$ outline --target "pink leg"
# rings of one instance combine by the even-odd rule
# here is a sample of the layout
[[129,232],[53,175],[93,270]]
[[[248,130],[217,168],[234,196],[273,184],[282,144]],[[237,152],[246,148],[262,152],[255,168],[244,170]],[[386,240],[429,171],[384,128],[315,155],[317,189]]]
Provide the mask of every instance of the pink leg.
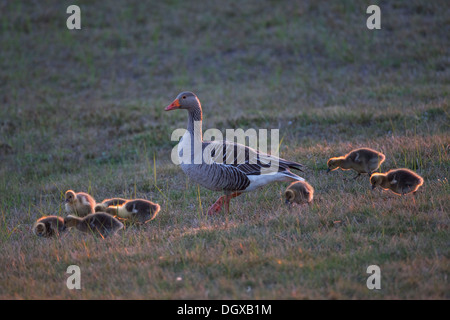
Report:
[[219,198],[208,210],[208,215],[213,215],[221,211],[222,210],[222,206],[224,205],[227,213],[229,213],[229,204],[231,199],[240,195],[242,193],[238,192],[236,192],[229,195],[225,195]]
[[227,196],[221,196],[208,210],[208,215],[213,215],[221,211],[224,199]]

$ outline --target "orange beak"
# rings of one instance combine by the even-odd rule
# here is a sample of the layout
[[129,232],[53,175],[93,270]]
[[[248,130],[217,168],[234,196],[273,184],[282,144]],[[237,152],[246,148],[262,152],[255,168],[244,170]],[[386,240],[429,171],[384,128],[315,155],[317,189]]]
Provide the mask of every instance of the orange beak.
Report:
[[170,105],[165,108],[165,111],[169,111],[171,110],[178,109],[180,107],[180,103],[178,99],[175,99]]

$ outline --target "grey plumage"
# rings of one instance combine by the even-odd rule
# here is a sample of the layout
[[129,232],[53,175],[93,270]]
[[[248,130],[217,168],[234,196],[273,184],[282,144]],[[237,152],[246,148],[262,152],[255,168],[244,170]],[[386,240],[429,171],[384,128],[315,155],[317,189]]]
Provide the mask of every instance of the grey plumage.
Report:
[[[246,146],[226,141],[203,141],[201,131],[202,112],[200,103],[195,95],[189,92],[184,92],[177,96],[177,100],[183,100],[182,96],[195,102],[188,105],[184,108],[188,110],[188,117],[187,134],[180,141],[179,156],[185,160],[180,165],[182,170],[194,181],[207,188],[212,190],[229,192],[244,191],[250,186],[251,182],[250,176],[257,176],[269,173],[272,164],[277,164],[275,170],[283,175],[288,180],[304,180],[288,170],[291,169],[301,170],[302,165],[298,163],[289,161],[263,153]],[[203,156],[200,163],[195,163],[195,139],[201,142],[201,151]],[[191,152],[189,155],[183,154],[185,148]],[[183,107],[183,102],[180,102],[181,108]],[[189,141],[183,141],[184,138]]]

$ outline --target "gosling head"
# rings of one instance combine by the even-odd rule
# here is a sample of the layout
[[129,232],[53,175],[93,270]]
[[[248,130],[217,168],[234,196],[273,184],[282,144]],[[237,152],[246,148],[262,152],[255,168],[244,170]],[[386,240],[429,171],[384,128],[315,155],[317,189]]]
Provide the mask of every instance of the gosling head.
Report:
[[64,224],[66,228],[76,227],[81,220],[81,218],[71,215],[69,215],[64,218]]
[[327,173],[329,173],[331,171],[333,171],[339,168],[341,164],[342,159],[340,158],[336,158],[330,158],[327,163],[327,168],[328,166]]
[[74,191],[70,190],[68,190],[67,192],[66,190],[65,197],[65,202],[71,204],[73,204],[74,203],[76,199],[76,195]]
[[37,223],[34,227],[33,231],[35,235],[40,236],[45,236],[46,232],[46,227],[44,223]]
[[293,203],[302,204],[306,203],[311,204],[313,199],[314,192],[314,188],[310,184],[305,181],[294,182],[288,186],[285,192],[286,203]]
[[385,178],[385,175],[380,173],[373,173],[370,178],[370,182],[372,186],[372,190],[376,188],[376,187],[381,185],[383,182]]
[[287,189],[289,190],[286,190],[284,195],[285,197],[285,204],[291,204],[295,197],[295,194],[293,190]]
[[100,204],[96,204],[95,208],[94,209],[95,212],[106,212],[107,208],[107,206],[105,204],[101,203]]

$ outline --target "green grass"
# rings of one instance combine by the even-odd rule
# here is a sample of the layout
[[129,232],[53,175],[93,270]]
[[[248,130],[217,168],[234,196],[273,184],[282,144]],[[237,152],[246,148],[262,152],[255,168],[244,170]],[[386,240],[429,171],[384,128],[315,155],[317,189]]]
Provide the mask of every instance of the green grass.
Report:
[[[449,299],[449,167],[449,106],[448,19],[450,12],[446,1],[399,1],[379,2],[382,12],[382,30],[371,31],[366,28],[366,4],[355,0],[330,2],[254,1],[159,1],[151,3],[135,1],[107,3],[78,0],[82,13],[82,31],[67,30],[65,24],[68,1],[46,1],[37,4],[12,1],[1,5],[0,44],[0,236],[1,256],[0,299],[106,299],[110,298],[199,299]],[[282,196],[286,184],[272,185],[232,200],[230,215],[205,216],[207,209],[221,194],[194,185],[170,160],[172,130],[185,127],[187,114],[179,110],[167,113],[162,110],[183,90],[195,91],[204,105],[204,129],[280,129],[280,155],[308,166],[303,175],[316,190],[315,201],[312,207],[284,207]],[[29,230],[41,215],[65,215],[62,199],[66,189],[89,192],[99,201],[111,197],[141,197],[160,203],[161,211],[157,218],[144,227],[128,226],[119,236],[103,240],[72,231],[57,239],[37,239]],[[411,197],[399,197],[379,190],[371,191],[367,177],[345,182],[354,173],[339,171],[325,174],[327,159],[366,145],[387,154],[380,171],[401,167],[413,168],[426,180],[413,202]],[[66,267],[73,264],[81,266],[82,291],[66,289]],[[366,286],[366,267],[373,264],[381,267],[382,289],[370,291]]]

